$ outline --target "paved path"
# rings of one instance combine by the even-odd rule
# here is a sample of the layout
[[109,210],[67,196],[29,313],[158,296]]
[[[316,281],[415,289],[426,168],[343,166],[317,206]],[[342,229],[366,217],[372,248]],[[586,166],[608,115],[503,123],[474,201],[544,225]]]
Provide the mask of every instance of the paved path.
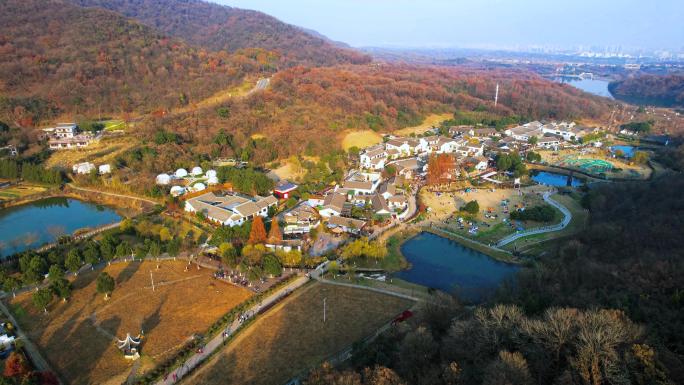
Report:
[[77,190],[95,193],[126,199],[131,199],[146,202],[155,205],[159,204],[159,202],[146,198],[136,196],[120,194],[107,192],[94,189],[85,188],[76,186],[72,184],[68,184],[69,187],[75,190]]
[[560,223],[555,225],[532,229],[513,234],[501,240],[497,243],[497,247],[501,247],[513,242],[521,238],[533,235],[563,230],[569,224],[572,219],[572,213],[564,206],[550,198],[551,192],[546,192],[543,196],[544,201],[558,209],[563,213],[564,217]]
[[[198,366],[217,349],[223,347],[223,343],[226,338],[231,335],[246,321],[256,316],[261,311],[270,307],[288,295],[293,291],[301,287],[309,281],[309,276],[301,276],[294,281],[277,291],[244,313],[229,326],[223,333],[219,334],[212,339],[199,351],[190,356],[182,365],[171,372],[164,378],[157,381],[156,385],[166,385],[178,383],[180,380]],[[309,274],[316,277],[323,272],[317,272],[315,271]]]
[[[0,301],[0,309],[13,325],[17,339],[22,340],[23,342],[24,350],[28,355],[35,368],[39,371],[49,371],[58,376],[57,372],[53,370],[47,362],[42,356],[37,348],[21,329],[19,324],[15,319],[4,303],[5,302]],[[58,378],[62,384],[62,380]]]
[[372,287],[356,284],[340,282],[321,278],[317,277],[315,279],[322,283],[347,287],[371,291],[383,294],[397,297],[414,301],[419,302],[424,300],[422,299],[405,294],[390,290],[386,289]]

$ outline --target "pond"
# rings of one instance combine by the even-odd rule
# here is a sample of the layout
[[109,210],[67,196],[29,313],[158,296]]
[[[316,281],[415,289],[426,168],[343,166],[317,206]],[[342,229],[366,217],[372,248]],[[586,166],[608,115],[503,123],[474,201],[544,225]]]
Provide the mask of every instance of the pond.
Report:
[[519,270],[518,266],[497,261],[484,254],[464,246],[455,241],[429,233],[424,232],[406,241],[401,247],[401,251],[411,265],[410,269],[396,273],[395,277],[413,283],[442,290],[450,293],[455,292],[464,300],[476,302],[482,299],[485,295],[490,294],[506,279]]
[[562,76],[553,78],[556,82],[565,83],[589,93],[600,96],[604,97],[613,98],[613,97],[609,90],[609,85],[610,81],[596,78],[597,79],[582,79],[575,77],[565,77]]
[[583,180],[567,175],[556,173],[544,171],[540,171],[532,174],[531,179],[537,183],[543,185],[559,187],[565,187],[569,186],[567,181],[570,181],[570,186],[574,187],[578,187],[583,185]]
[[617,151],[621,151],[625,158],[629,159],[633,157],[635,153],[638,149],[636,147],[627,145],[617,145],[610,147],[610,149],[611,153],[615,154]]
[[61,236],[73,234],[76,230],[86,228],[93,228],[112,223],[118,222],[121,218],[114,210],[106,207],[69,198],[48,198],[23,205],[0,210],[0,257],[40,246],[54,241]]

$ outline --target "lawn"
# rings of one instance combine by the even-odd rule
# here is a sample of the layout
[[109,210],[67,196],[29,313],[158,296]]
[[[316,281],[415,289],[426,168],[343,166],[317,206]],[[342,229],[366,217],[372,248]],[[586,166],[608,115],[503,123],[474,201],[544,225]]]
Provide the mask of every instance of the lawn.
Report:
[[395,135],[404,136],[408,136],[412,134],[420,135],[430,129],[434,126],[439,126],[441,122],[453,118],[453,114],[447,113],[442,114],[433,114],[426,117],[421,125],[413,127],[409,127],[398,130],[394,132]]
[[6,188],[0,189],[0,202],[14,200],[23,198],[34,194],[38,194],[47,191],[47,188],[43,186],[30,184],[31,183],[22,183]]
[[[318,283],[314,283],[300,290],[287,300],[268,312],[242,333],[227,347],[184,383],[191,384],[239,384],[261,385],[282,384],[302,372],[318,365],[333,354],[372,334],[381,326],[402,311],[412,306],[411,301],[363,290]],[[325,297],[327,305],[327,321],[323,323],[323,301]]]
[[352,147],[357,147],[358,149],[362,149],[382,142],[382,136],[376,132],[371,130],[358,130],[349,132],[345,135],[342,141],[342,146],[345,151],[350,149]]
[[[117,286],[110,300],[106,301],[96,291],[96,277],[100,271],[83,273],[75,280],[73,297],[66,303],[56,300],[51,304],[47,316],[32,305],[30,294],[20,295],[10,303],[21,326],[38,346],[51,365],[69,384],[112,383],[121,384],[130,372],[132,364],[126,361],[114,345],[114,337],[123,338],[128,333],[134,336],[144,332],[141,363],[138,375],[169,356],[194,334],[204,332],[213,322],[232,308],[251,296],[249,291],[214,280],[211,271],[206,269],[184,271],[186,262],[164,261],[158,270],[155,262],[116,263],[106,268],[107,272],[117,280]],[[152,271],[156,287],[154,292],[150,286],[150,271]]]

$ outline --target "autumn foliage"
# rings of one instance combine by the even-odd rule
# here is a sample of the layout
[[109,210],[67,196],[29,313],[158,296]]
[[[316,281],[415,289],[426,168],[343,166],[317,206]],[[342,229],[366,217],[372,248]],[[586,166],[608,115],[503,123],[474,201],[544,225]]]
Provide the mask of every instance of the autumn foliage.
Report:
[[456,166],[454,157],[450,154],[434,154],[429,157],[428,165],[427,184],[434,185],[451,182],[455,178],[455,172]]
[[262,217],[257,214],[252,221],[251,229],[248,241],[248,244],[260,244],[265,243],[267,239],[267,235]]
[[29,373],[29,367],[26,359],[23,354],[15,351],[11,353],[8,358],[5,362],[5,366],[3,374],[6,377],[23,377]]
[[271,227],[269,231],[268,239],[269,243],[273,244],[277,244],[278,242],[282,241],[282,234],[280,230],[277,218],[273,218],[271,222]]

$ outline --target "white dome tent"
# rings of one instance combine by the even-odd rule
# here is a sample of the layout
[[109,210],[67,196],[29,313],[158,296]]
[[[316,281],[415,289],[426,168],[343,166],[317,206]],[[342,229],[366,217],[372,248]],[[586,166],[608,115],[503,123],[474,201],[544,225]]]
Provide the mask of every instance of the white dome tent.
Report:
[[184,187],[180,186],[172,186],[170,190],[170,194],[173,196],[179,196],[184,194],[186,190]]
[[175,175],[178,178],[184,178],[188,176],[188,171],[182,168],[178,168],[180,169],[176,170]]
[[156,183],[159,185],[167,185],[169,184],[171,180],[171,176],[167,174],[163,173],[164,174],[159,174],[156,178]]
[[193,190],[196,191],[202,191],[206,189],[206,185],[203,183],[195,183],[197,184],[193,185]]
[[219,181],[217,177],[216,176],[212,176],[207,178],[207,184],[210,185],[215,185],[219,184]]
[[217,178],[217,172],[214,170],[208,170],[207,172],[206,170],[205,176],[209,179],[213,178]]
[[203,174],[203,171],[201,167],[200,167],[197,166],[192,168],[191,173],[192,176],[199,176]]

